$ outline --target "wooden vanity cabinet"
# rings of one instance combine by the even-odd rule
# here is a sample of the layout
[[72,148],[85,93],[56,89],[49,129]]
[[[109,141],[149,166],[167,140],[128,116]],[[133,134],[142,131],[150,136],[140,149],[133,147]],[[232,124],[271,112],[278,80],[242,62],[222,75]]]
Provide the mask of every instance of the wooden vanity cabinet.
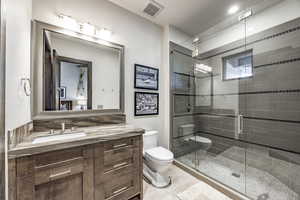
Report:
[[118,140],[113,140],[103,144],[95,145],[95,200],[125,200],[132,199],[136,197],[135,199],[142,199],[142,141],[139,137],[129,138]]
[[10,170],[9,178],[12,182],[9,183],[9,192],[10,200],[93,200],[94,187],[93,168],[94,168],[93,161],[93,146],[86,146],[47,153],[31,156],[24,157],[9,161],[10,167],[14,166],[16,170]]
[[141,136],[137,136],[128,138],[103,142],[97,144],[67,149],[18,158],[9,160],[9,200],[130,200],[142,200],[142,141]]

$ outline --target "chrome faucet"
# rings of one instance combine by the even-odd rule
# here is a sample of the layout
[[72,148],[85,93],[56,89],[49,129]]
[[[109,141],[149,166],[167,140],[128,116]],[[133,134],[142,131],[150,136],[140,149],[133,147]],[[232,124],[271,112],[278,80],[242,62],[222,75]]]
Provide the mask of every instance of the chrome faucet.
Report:
[[64,133],[65,131],[65,123],[63,123],[65,122],[61,123],[61,132]]
[[77,130],[77,127],[71,127],[71,132],[73,132]]

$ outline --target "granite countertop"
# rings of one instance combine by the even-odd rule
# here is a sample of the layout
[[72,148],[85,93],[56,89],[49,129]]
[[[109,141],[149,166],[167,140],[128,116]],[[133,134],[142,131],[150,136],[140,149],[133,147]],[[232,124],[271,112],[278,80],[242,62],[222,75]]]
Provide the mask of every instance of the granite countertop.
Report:
[[27,156],[48,152],[58,150],[91,144],[102,142],[134,136],[136,136],[144,134],[145,130],[141,128],[137,128],[131,125],[117,125],[89,127],[83,128],[79,128],[74,131],[67,130],[62,134],[81,133],[85,132],[85,136],[69,139],[64,139],[55,141],[39,143],[33,143],[34,139],[48,136],[61,135],[60,131],[57,131],[50,135],[49,132],[33,132],[29,137],[25,139],[25,141],[13,147],[8,150],[8,158],[11,159]]

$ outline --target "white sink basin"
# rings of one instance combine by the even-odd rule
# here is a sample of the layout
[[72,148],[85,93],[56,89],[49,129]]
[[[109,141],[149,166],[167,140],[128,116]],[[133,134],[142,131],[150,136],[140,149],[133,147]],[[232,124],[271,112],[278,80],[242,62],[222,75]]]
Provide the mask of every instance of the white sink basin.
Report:
[[57,141],[61,140],[72,139],[86,136],[86,133],[82,132],[78,132],[80,133],[73,133],[67,134],[55,135],[40,137],[34,139],[32,143],[33,144],[43,143],[48,142]]

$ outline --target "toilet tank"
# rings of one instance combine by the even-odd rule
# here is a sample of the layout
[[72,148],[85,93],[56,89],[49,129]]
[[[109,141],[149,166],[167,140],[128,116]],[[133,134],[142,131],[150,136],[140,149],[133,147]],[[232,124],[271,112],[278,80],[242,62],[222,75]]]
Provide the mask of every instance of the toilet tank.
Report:
[[147,150],[158,146],[158,131],[146,131],[143,136],[144,150]]

